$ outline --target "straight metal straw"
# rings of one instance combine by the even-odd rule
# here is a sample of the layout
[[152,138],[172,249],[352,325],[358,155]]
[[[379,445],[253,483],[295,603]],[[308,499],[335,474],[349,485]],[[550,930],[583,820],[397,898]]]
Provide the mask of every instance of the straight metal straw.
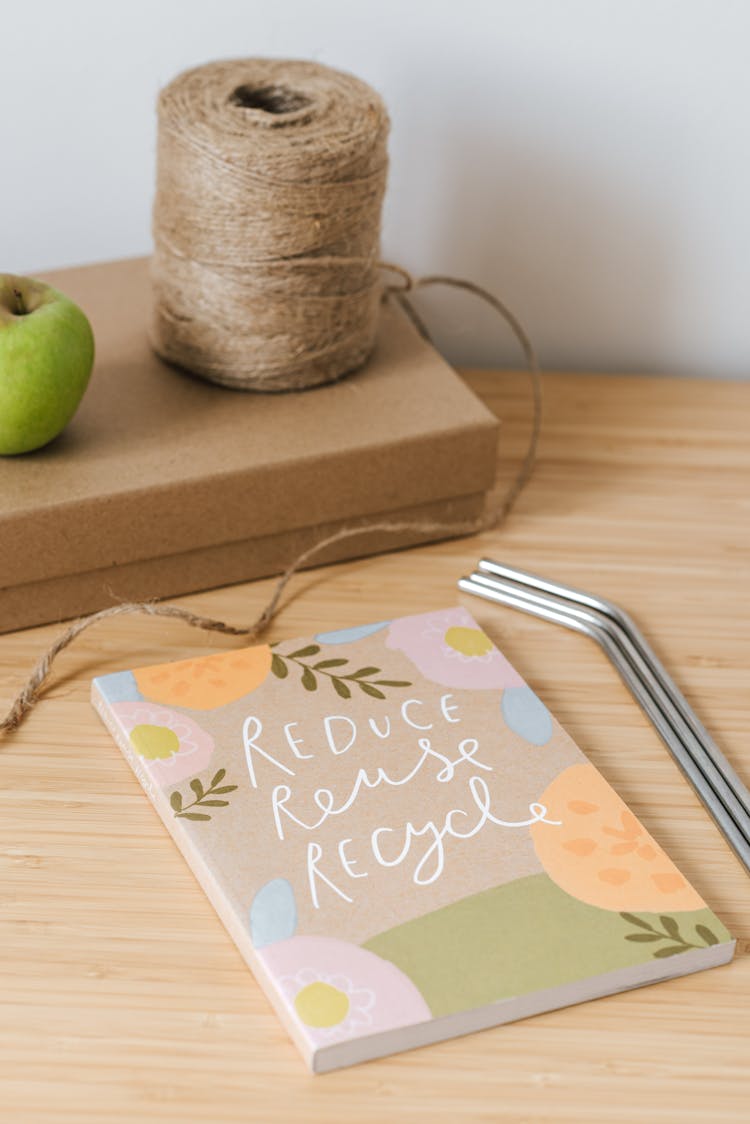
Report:
[[[735,794],[712,763],[706,750],[681,718],[674,704],[635,646],[612,617],[595,609],[582,610],[580,601],[574,606],[558,595],[545,594],[496,575],[476,572],[470,578],[462,578],[458,585],[462,590],[560,624],[594,638],[602,646],[636,699],[649,717],[704,804],[745,866],[750,870],[750,822]],[[527,581],[535,576],[524,574]]]

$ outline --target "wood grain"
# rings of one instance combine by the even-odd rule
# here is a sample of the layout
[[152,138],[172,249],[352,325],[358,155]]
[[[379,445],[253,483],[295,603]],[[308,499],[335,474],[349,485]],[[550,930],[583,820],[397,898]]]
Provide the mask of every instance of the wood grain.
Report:
[[[465,601],[739,939],[738,958],[727,967],[540,1017],[323,1077],[310,1077],[87,699],[91,676],[232,644],[164,621],[121,618],[92,631],[64,657],[47,696],[23,728],[1,745],[0,846],[0,1116],[10,1122],[262,1122],[559,1121],[581,1124],[615,1121],[744,1121],[748,1119],[750,1011],[750,881],[602,654],[587,639],[471,598]],[[291,601],[273,629],[272,640],[455,603],[455,581],[484,553],[602,593],[629,608],[739,773],[750,780],[748,551],[750,547],[750,385],[634,377],[551,375],[545,377],[546,417],[538,471],[507,525],[494,533],[309,572],[297,579]],[[481,372],[470,379],[503,418],[503,472],[521,447],[529,410],[522,377]],[[55,627],[3,636],[0,646],[0,698],[5,704]],[[189,607],[234,620],[250,619],[267,596],[269,581],[184,598]]]

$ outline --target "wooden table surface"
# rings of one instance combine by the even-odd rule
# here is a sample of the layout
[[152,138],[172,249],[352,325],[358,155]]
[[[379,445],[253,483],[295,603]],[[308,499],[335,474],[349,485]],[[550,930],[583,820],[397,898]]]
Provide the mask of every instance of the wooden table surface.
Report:
[[[585,638],[475,599],[462,598],[738,938],[737,959],[728,966],[320,1077],[310,1076],[87,699],[92,675],[231,646],[232,640],[192,631],[179,623],[127,617],[104,623],[63,656],[46,697],[21,730],[0,744],[0,1117],[3,1122],[280,1122],[539,1121],[747,1122],[750,1114],[750,880],[596,645]],[[750,596],[750,385],[636,377],[548,375],[541,458],[535,476],[506,526],[492,533],[302,574],[269,638],[278,639],[456,603],[456,579],[484,553],[611,597],[631,611],[740,775],[750,782]],[[481,373],[470,379],[503,418],[503,472],[519,450],[529,413],[523,378]],[[0,703],[10,699],[33,659],[59,630],[53,626],[0,637]],[[226,619],[249,620],[265,601],[272,583],[260,582],[183,598],[182,604]]]

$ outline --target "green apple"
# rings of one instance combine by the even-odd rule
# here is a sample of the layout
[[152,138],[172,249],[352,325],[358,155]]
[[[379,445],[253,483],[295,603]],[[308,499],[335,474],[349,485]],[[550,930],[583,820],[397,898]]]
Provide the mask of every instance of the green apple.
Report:
[[89,321],[78,306],[53,287],[36,280],[8,274],[0,274],[0,455],[25,453],[45,445],[60,433],[73,416],[87,387],[93,365],[94,339]]

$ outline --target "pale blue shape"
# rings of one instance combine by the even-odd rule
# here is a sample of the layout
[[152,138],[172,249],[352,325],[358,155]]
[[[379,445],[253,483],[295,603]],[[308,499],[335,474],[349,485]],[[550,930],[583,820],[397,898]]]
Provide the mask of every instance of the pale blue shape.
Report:
[[325,644],[341,644],[361,640],[381,630],[389,625],[391,621],[381,621],[373,623],[336,631],[319,633],[314,637],[315,641]]
[[133,673],[129,671],[122,671],[97,678],[95,682],[106,699],[110,703],[141,700],[143,696],[138,689]]
[[249,913],[250,930],[252,942],[255,948],[260,948],[294,936],[297,924],[297,909],[294,893],[291,885],[286,878],[276,878],[265,884],[256,894],[252,902]]
[[504,720],[511,730],[532,744],[538,746],[543,746],[552,737],[553,727],[551,715],[545,706],[528,686],[505,689],[502,696],[501,709]]

